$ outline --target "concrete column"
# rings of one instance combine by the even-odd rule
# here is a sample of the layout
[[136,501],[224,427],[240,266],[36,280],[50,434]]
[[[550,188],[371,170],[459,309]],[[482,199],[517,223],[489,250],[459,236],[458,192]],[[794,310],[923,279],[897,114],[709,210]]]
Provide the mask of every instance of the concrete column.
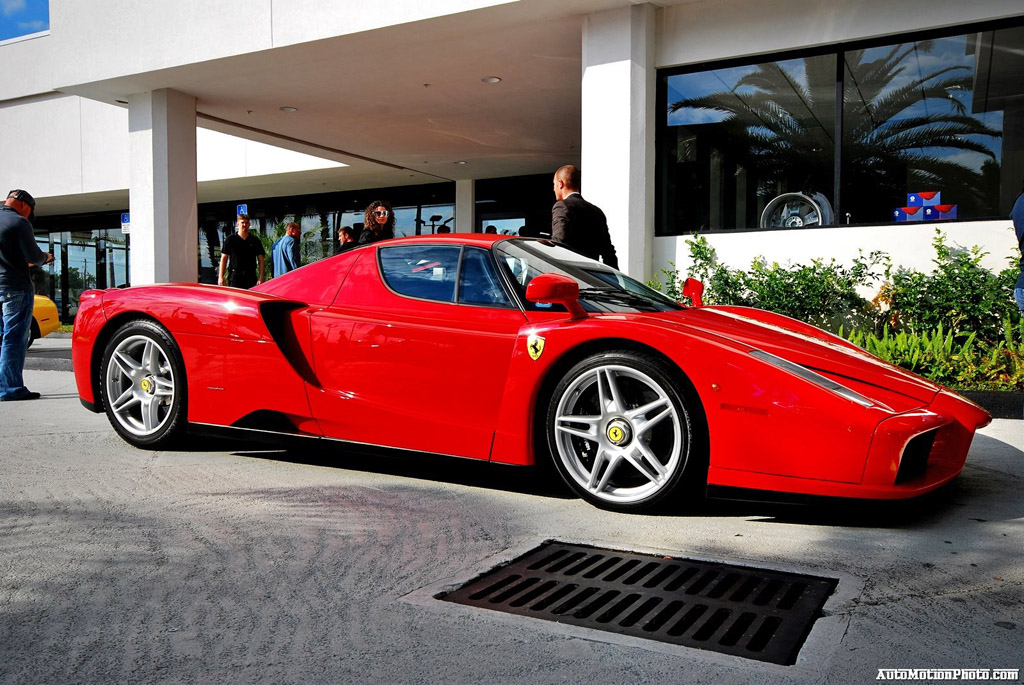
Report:
[[655,69],[654,65],[656,8],[648,3],[590,14],[585,19],[583,33],[581,192],[584,197],[604,210],[619,260],[619,268],[637,279],[645,280],[651,276],[654,227],[654,191]]
[[475,225],[475,180],[455,180],[456,188],[455,219],[453,232],[473,232]]
[[162,89],[129,96],[129,145],[131,238],[130,283],[134,285],[169,282],[196,282],[198,274],[198,243],[196,165],[196,129],[195,98],[174,90]]

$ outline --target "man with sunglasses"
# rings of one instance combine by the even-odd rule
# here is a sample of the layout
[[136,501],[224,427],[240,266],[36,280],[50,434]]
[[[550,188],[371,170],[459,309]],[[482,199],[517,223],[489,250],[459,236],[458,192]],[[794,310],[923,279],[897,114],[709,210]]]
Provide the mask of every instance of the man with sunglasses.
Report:
[[388,203],[381,201],[374,201],[366,208],[364,216],[364,228],[359,237],[358,244],[368,244],[394,237],[394,228],[395,218],[391,207]]
[[2,310],[0,321],[0,401],[18,401],[39,399],[40,393],[30,391],[25,387],[23,377],[24,365],[33,316],[34,288],[30,272],[30,267],[52,263],[53,255],[42,251],[35,242],[31,220],[34,216],[35,200],[27,191],[18,189],[10,191],[4,204],[0,209],[0,303]]

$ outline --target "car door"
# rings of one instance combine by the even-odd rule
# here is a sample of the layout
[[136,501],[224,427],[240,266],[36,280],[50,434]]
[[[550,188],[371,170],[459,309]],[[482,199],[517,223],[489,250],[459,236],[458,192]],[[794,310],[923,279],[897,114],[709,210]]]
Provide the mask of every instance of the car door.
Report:
[[483,459],[488,458],[516,337],[527,319],[501,283],[489,250],[457,244],[382,246],[367,252],[354,267],[334,303],[310,315],[313,361],[320,388],[310,388],[310,406],[326,436],[362,443]]

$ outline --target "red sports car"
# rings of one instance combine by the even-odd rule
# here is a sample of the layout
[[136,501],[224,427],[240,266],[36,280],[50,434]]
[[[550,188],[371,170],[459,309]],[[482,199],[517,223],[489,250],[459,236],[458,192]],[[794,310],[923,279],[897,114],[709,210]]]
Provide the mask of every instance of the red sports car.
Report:
[[595,505],[626,512],[682,498],[682,486],[716,485],[828,496],[894,499],[924,494],[955,478],[962,470],[975,430],[991,421],[985,410],[941,387],[880,360],[842,339],[800,322],[758,309],[701,305],[697,283],[690,283],[694,306],[683,306],[623,274],[549,241],[475,233],[390,240],[358,248],[294,271],[250,290],[191,284],[170,284],[85,292],[76,319],[72,352],[78,390],[84,406],[105,413],[121,437],[139,447],[164,447],[191,426],[282,433],[347,443],[524,465],[551,459],[570,488]]

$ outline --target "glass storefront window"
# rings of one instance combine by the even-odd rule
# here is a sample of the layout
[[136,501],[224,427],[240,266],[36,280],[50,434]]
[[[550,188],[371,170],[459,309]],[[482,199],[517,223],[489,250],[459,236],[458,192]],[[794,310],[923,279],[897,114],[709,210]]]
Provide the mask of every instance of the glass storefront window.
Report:
[[[38,266],[30,270],[30,275],[33,283],[33,287],[36,294],[47,296],[53,299],[51,291],[51,265],[45,266]],[[36,235],[35,238],[37,244],[44,253],[51,252],[51,247],[48,235]]]
[[61,241],[62,233],[49,233],[48,249],[54,256],[54,261],[47,267],[50,271],[49,295],[56,304],[62,323],[69,323],[71,319],[67,304],[66,289],[64,285],[67,281],[64,277],[65,251],[62,247]]
[[482,232],[486,233],[502,235],[520,235],[520,233],[526,226],[526,218],[522,216],[517,216],[519,217],[490,219],[484,221]]
[[[658,235],[678,235],[694,231],[1001,218],[1007,214],[1024,175],[1024,25],[991,30],[838,49],[832,52],[683,73],[664,72],[659,80],[659,100],[665,108],[658,135]],[[838,121],[835,109],[837,101],[844,103]]]
[[[266,255],[266,275],[273,278],[272,259],[272,247],[274,242],[285,234],[286,225],[291,222],[299,223],[301,229],[300,255],[304,265],[338,254],[339,249],[338,237],[342,226],[352,227],[358,236],[364,225],[364,210],[359,208],[343,210],[332,208],[346,201],[335,199],[324,202],[305,202],[305,211],[294,211],[295,199],[288,199],[289,204],[282,203],[276,206],[270,201],[255,211],[250,207],[250,231],[263,242]],[[395,236],[424,235],[452,230],[454,218],[454,202],[430,204],[395,206]],[[224,239],[236,230],[235,216],[217,217],[199,222],[199,282],[216,284],[221,250]]]
[[67,265],[65,273],[65,282],[68,300],[68,315],[73,318],[76,314],[81,293],[88,289],[97,288],[97,246],[93,231],[76,231],[63,234],[66,247],[66,255]]
[[[844,109],[842,183],[843,204],[853,223],[875,223],[924,220],[925,208],[912,203],[908,195],[939,193],[928,198],[951,215],[956,205],[958,217],[991,217],[999,214],[999,165],[1002,154],[1003,110],[983,92],[1009,84],[990,84],[986,70],[978,69],[978,59],[986,41],[990,51],[1010,48],[992,44],[992,34],[973,34],[844,52]],[[1019,98],[1024,92],[1018,84],[1011,93]]]
[[100,287],[123,287],[128,285],[129,281],[128,246],[128,237],[119,230],[108,230],[103,232],[105,281]]
[[[832,223],[831,200],[833,189],[835,122],[835,55],[824,55],[672,76],[664,80],[668,105],[667,124],[662,150],[665,159],[663,191],[667,225],[684,232],[768,226],[828,225]],[[801,195],[815,200],[817,207],[786,202],[787,196],[797,200]]]
[[[446,230],[438,231],[443,227],[451,233],[454,214],[454,205],[448,204],[441,205],[431,205],[395,207],[395,236],[428,235],[435,234]],[[419,230],[417,230],[417,222],[419,222]]]
[[198,283],[217,284],[219,263],[223,240],[234,231],[234,221],[226,221],[208,220],[199,224],[199,259],[198,264],[199,268]]

